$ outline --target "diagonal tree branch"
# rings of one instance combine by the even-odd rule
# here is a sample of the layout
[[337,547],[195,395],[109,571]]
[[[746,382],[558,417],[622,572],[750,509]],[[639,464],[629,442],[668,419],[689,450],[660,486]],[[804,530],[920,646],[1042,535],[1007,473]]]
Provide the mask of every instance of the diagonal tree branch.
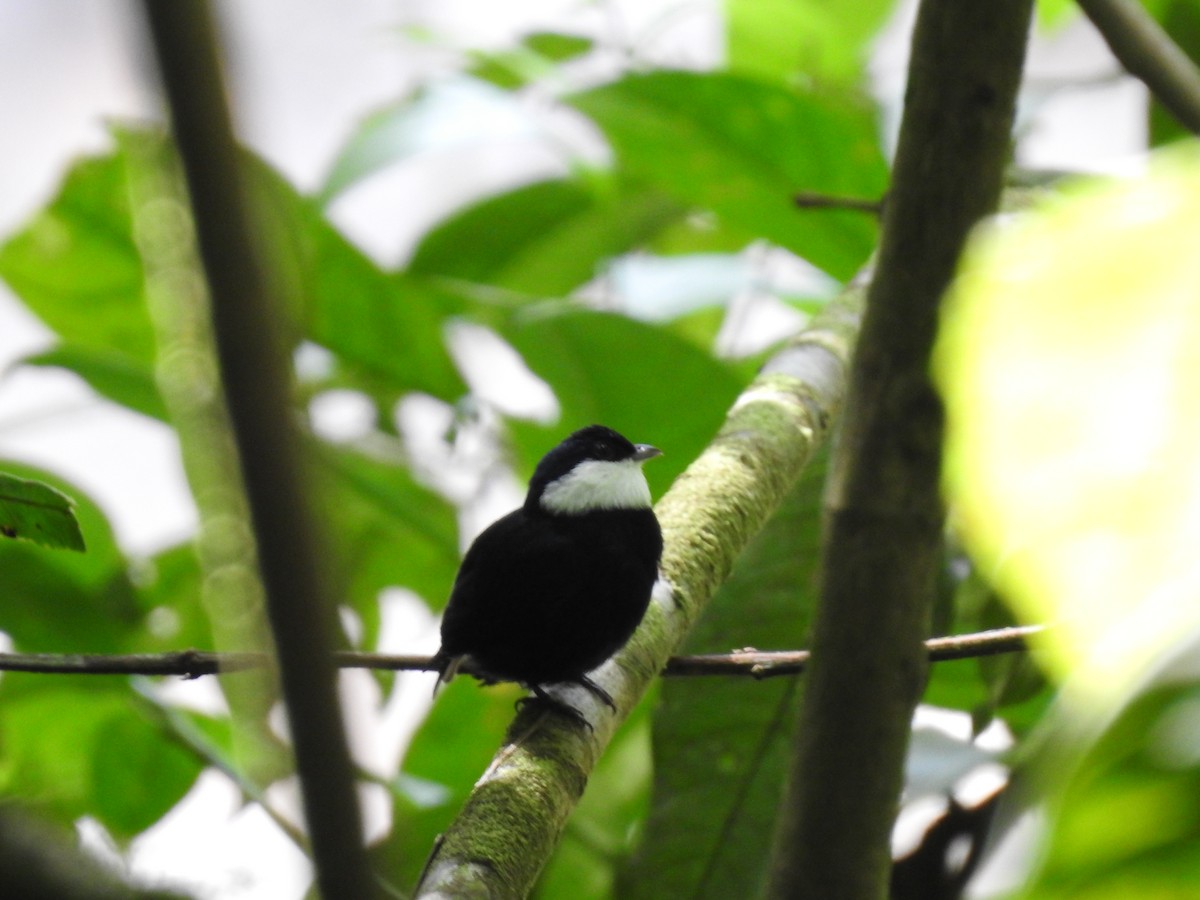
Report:
[[812,656],[803,691],[796,745],[777,833],[768,895],[773,898],[881,898],[886,896],[890,862],[889,841],[898,802],[913,711],[924,685],[927,667],[925,648],[941,557],[944,517],[939,491],[943,408],[927,374],[942,294],[949,285],[970,228],[997,207],[1031,15],[1032,0],[996,0],[986,3],[922,0],[915,27],[902,125],[884,217],[880,251],[852,371],[845,417],[827,488],[821,588],[813,629]]
[[1182,125],[1193,133],[1200,134],[1200,69],[1151,16],[1145,8],[1134,0],[1078,0],[1078,4],[1100,33],[1115,56],[1127,71],[1145,83],[1151,92]]
[[514,721],[505,744],[434,851],[417,892],[422,897],[463,896],[520,897],[527,895],[555,846],[597,760],[620,723],[678,647],[752,535],[765,523],[824,440],[842,405],[850,347],[857,331],[863,290],[854,287],[832,303],[807,331],[772,359],[734,405],[714,441],[676,482],[655,507],[666,539],[661,574],[649,612],[630,644],[595,676],[616,699],[620,711],[614,716],[583,692],[571,694],[571,703],[589,713],[591,730],[528,706]]
[[144,1],[143,8],[150,30],[189,191],[201,258],[211,295],[215,334],[226,397],[254,526],[271,627],[274,636],[319,889],[325,898],[369,898],[373,893],[360,822],[351,763],[337,697],[332,657],[333,611],[316,562],[319,556],[303,491],[302,465],[296,448],[302,444],[291,420],[291,391],[286,358],[275,328],[278,301],[247,206],[220,71],[214,23],[205,0]]

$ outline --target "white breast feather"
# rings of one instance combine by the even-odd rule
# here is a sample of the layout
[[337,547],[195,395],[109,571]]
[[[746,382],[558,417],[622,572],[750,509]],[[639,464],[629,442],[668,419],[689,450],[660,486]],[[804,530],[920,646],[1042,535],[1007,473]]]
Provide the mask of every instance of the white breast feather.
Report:
[[589,460],[579,464],[568,473],[547,485],[540,499],[541,506],[549,512],[570,514],[602,509],[642,509],[651,507],[651,494],[639,462],[634,460],[618,461]]

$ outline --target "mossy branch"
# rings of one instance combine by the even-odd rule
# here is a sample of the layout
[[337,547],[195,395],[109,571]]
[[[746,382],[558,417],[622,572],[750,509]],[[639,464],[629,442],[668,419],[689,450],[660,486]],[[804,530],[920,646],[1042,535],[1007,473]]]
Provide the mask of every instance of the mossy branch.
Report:
[[857,332],[863,291],[856,286],[843,294],[808,329],[772,358],[761,374],[738,398],[713,442],[677,480],[655,508],[666,539],[661,574],[647,617],[627,647],[594,676],[615,697],[619,710],[615,716],[582,691],[573,691],[570,702],[587,713],[592,730],[530,705],[517,716],[499,753],[435,848],[418,889],[419,897],[526,897],[553,850],[595,764],[616,729],[680,645],[750,538],[765,524],[826,438],[844,400],[849,355]]

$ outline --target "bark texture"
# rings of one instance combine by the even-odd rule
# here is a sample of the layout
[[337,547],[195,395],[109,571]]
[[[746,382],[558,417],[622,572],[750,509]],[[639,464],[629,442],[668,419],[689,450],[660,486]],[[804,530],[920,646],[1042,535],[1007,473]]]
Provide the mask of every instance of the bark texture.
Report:
[[943,412],[927,372],[942,300],[971,227],[997,207],[1031,14],[1031,0],[997,0],[987,3],[923,0],[914,33],[905,106],[891,189],[885,207],[881,245],[852,372],[845,419],[828,486],[821,590],[789,784],[777,831],[769,893],[775,899],[878,900],[886,895],[890,862],[889,841],[901,787],[912,714],[925,682],[928,659],[925,647],[941,554],[943,512],[939,491]]

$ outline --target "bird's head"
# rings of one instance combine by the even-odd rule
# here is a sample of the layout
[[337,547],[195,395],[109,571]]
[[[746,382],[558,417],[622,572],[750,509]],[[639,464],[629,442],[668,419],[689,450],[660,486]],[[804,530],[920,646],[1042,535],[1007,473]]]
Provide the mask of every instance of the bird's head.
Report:
[[609,509],[645,509],[651,507],[651,495],[641,467],[642,463],[662,454],[657,448],[643,444],[634,444],[616,431],[601,425],[592,425],[573,433],[543,457],[533,474],[525,504],[526,509],[566,515]]

